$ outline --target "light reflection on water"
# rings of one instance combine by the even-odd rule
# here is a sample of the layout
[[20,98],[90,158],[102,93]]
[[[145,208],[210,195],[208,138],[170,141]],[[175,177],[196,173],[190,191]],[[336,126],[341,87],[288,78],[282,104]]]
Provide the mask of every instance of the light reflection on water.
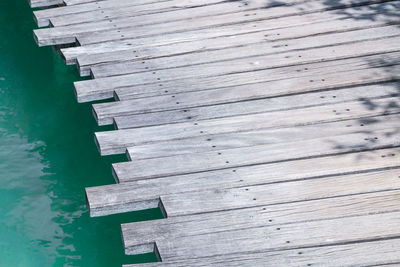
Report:
[[99,218],[89,218],[84,195],[84,187],[113,183],[110,166],[111,162],[123,160],[123,157],[101,158],[93,142],[93,133],[99,129],[93,120],[89,104],[77,104],[73,92],[72,82],[79,79],[74,67],[67,68],[58,55],[49,48],[38,48],[32,39],[32,30],[35,26],[32,20],[32,14],[25,0],[11,1],[0,1],[0,266],[120,266],[124,263],[133,263],[156,259],[151,255],[129,257],[124,255],[120,234],[120,223],[161,217],[160,211],[150,211]]

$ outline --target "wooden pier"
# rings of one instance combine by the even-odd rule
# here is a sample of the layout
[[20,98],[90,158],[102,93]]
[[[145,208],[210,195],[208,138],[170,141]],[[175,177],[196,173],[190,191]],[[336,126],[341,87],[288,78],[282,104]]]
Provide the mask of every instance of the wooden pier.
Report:
[[31,7],[42,7],[33,14],[40,28],[33,32],[39,46],[55,46],[68,64],[76,64],[82,76],[90,75],[93,79],[75,82],[75,92],[79,103],[112,98],[116,100],[93,104],[93,114],[99,125],[114,124],[115,130],[95,133],[95,141],[102,155],[126,153],[129,161],[112,164],[116,184],[87,188],[86,193],[91,216],[99,216],[160,207],[165,219],[121,225],[126,255],[155,252],[161,262],[143,265],[153,266],[400,266],[400,1],[374,0],[60,0],[30,0]]

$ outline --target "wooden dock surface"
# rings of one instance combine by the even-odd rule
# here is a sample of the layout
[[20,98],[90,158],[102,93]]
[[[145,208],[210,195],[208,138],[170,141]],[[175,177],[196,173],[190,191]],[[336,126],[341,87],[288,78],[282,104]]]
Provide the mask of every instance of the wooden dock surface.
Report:
[[159,207],[166,218],[159,220],[122,224],[122,234],[126,255],[155,252],[161,262],[142,265],[145,266],[400,266],[400,1],[378,0],[242,0],[236,1],[206,0],[30,0],[31,7],[41,7],[33,13],[40,28],[33,32],[39,46],[55,46],[67,64],[76,64],[82,76],[90,76],[94,79],[75,82],[75,92],[79,103],[114,98],[115,101],[93,104],[93,114],[99,125],[115,125],[115,130],[95,133],[95,141],[102,155],[127,153],[128,161],[113,164],[112,169],[117,184],[87,188],[86,193],[91,216],[100,216]]

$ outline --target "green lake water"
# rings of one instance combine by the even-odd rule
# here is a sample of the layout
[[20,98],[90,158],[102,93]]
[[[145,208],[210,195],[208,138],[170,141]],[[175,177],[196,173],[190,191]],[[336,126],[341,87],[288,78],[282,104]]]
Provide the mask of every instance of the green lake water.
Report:
[[78,104],[73,93],[73,82],[80,79],[75,66],[67,67],[56,52],[50,47],[38,48],[33,39],[32,31],[36,26],[32,18],[32,11],[25,0],[0,0],[0,246],[0,266],[14,267],[21,266],[119,266],[126,263],[136,263],[156,260],[154,255],[124,256],[119,224],[133,221],[160,218],[162,214],[157,210],[152,210],[90,219],[85,201],[84,187],[94,186],[114,183],[111,173],[111,163],[126,160],[123,156],[100,157],[93,140],[93,135],[95,131],[112,129],[98,127],[92,117],[90,104]]

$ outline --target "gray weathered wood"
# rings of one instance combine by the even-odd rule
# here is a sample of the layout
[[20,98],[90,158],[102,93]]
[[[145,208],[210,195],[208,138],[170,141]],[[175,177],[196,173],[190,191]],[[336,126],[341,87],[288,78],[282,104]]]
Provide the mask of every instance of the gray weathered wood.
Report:
[[[288,7],[266,8],[269,4],[267,0],[256,0],[247,5],[239,5],[234,2],[226,2],[219,5],[213,5],[202,7],[193,11],[184,9],[179,13],[175,14],[170,14],[170,19],[166,18],[161,24],[157,24],[157,20],[142,18],[142,16],[123,18],[113,18],[112,11],[119,15],[118,9],[110,9],[108,13],[101,9],[88,13],[78,13],[78,15],[94,21],[90,23],[76,24],[52,28],[35,30],[35,35],[39,45],[52,45],[69,43],[77,38],[81,45],[85,45],[110,41],[148,36],[153,35],[190,31],[210,27],[215,27],[255,21],[262,19],[276,18],[300,13],[304,13],[297,5]],[[138,6],[122,7],[119,8],[131,16],[136,14]],[[327,6],[315,0],[312,5],[307,4],[308,8],[317,11]],[[380,22],[388,22],[387,16],[380,16]],[[286,4],[290,5],[303,0],[291,0]],[[248,12],[257,8],[257,13],[252,13],[250,17]],[[71,21],[69,14],[63,19],[66,21]],[[162,18],[166,15],[156,13],[158,18]],[[103,18],[103,20],[95,21],[91,16],[98,19]],[[144,9],[148,9],[150,5],[143,5]],[[192,14],[189,21],[186,18]],[[338,2],[338,6],[342,5],[342,2]],[[193,13],[198,15],[193,18]],[[158,7],[159,3],[153,5]],[[186,19],[185,23],[180,22]],[[356,0],[359,1],[368,1],[366,0]],[[357,20],[353,22],[358,24]],[[235,12],[235,16],[231,15]],[[178,19],[182,16],[182,20]]]
[[365,101],[366,104],[374,102],[373,98],[387,96],[394,96],[400,93],[398,89],[399,83],[387,83],[353,87],[328,91],[271,98],[210,106],[198,107],[158,112],[129,115],[118,117],[113,117],[114,123],[110,120],[100,120],[97,122],[101,125],[112,123],[119,129],[152,126],[174,123],[189,121],[195,121],[241,115],[284,110],[295,109],[306,107],[358,100]]
[[116,163],[113,164],[113,174],[121,180],[128,178],[134,180],[146,179],[199,172],[204,172],[212,170],[245,166],[303,158],[365,150],[396,146],[400,145],[400,141],[399,128],[382,130],[371,130],[371,134],[360,133],[319,138],[308,140],[278,144],[273,144],[244,147],[187,154],[181,154],[172,156],[139,160],[139,161]]
[[[137,6],[135,13],[136,15],[163,12],[167,11],[193,7],[198,5],[198,2],[191,0],[178,1],[176,0],[155,2],[146,0],[142,1],[120,0],[106,0],[108,1],[91,2],[83,4],[68,6],[52,9],[48,9],[36,11],[34,13],[35,18],[39,27],[49,26],[51,18],[59,16],[63,16],[71,14],[89,11],[98,9],[117,8],[115,7],[133,6],[131,5]],[[211,3],[215,3],[222,2],[219,0],[202,0],[202,4]]]
[[[248,11],[229,14],[218,15],[210,17],[204,17],[187,20],[183,24],[179,21],[175,22],[168,22],[157,25],[150,25],[138,27],[132,27],[122,28],[119,30],[112,30],[96,33],[89,33],[77,37],[80,43],[86,45],[88,44],[99,43],[121,39],[127,39],[144,36],[152,36],[160,34],[164,35],[170,33],[190,31],[207,28],[214,28],[218,29],[219,26],[238,24],[250,23],[273,18],[277,18],[312,12],[328,10],[333,8],[337,8],[357,5],[361,3],[365,4],[367,0],[342,0],[339,2],[335,1],[327,5],[326,2],[319,0],[313,1],[306,1],[305,4],[301,4],[292,6],[280,6],[272,8],[259,9],[250,16]],[[379,3],[383,0],[369,0],[368,3]],[[298,0],[292,0],[289,2],[294,2]]]
[[[189,78],[218,76],[246,72],[253,72],[268,69],[272,69],[268,75],[272,76],[271,80],[276,78],[272,75],[275,73],[280,73],[284,72],[289,73],[294,72],[290,65],[310,64],[313,62],[336,60],[334,64],[342,62],[352,69],[356,68],[350,63],[360,61],[372,61],[379,57],[386,61],[390,60],[394,62],[400,53],[396,53],[400,48],[393,47],[393,42],[398,42],[400,38],[391,38],[379,41],[384,46],[380,52],[385,53],[393,52],[393,54],[376,56],[373,54],[379,54],[380,51],[373,52],[371,48],[367,48],[364,54],[362,46],[358,52],[355,48],[358,45],[331,48],[324,48],[301,51],[295,51],[278,55],[271,59],[271,55],[263,56],[254,56],[250,57],[233,59],[220,62],[209,63],[205,63],[201,65],[187,66],[177,68],[156,70],[156,73],[150,71],[117,75],[110,77],[99,78],[89,81],[85,81],[85,84],[94,83],[98,86],[107,86],[112,87],[108,84],[113,84],[114,88],[131,86],[152,83],[161,83],[165,81],[176,80],[181,80]],[[330,65],[330,69],[335,70],[336,67],[330,62],[321,65]],[[357,59],[346,60],[342,59],[353,56]],[[311,71],[317,68],[313,65],[308,66]],[[349,50],[348,55],[342,51]],[[371,45],[377,44],[377,42],[371,42]],[[270,61],[279,58],[271,64]],[[332,52],[333,48],[338,53]],[[82,82],[76,84],[84,84]],[[295,73],[291,76],[297,75]]]
[[194,122],[187,122],[174,124],[140,128],[126,129],[114,131],[97,132],[95,135],[97,144],[102,155],[118,153],[124,153],[127,147],[135,146],[148,143],[169,140],[216,134],[239,132],[261,129],[296,126],[337,120],[352,119],[374,116],[387,113],[390,111],[395,112],[398,110],[398,102],[395,97],[394,99],[385,99],[374,101],[372,107],[359,101],[305,108],[297,110],[292,110],[268,113],[264,113],[231,117]]
[[[325,220],[296,223],[288,225],[283,225],[279,227],[273,226],[267,226],[255,228],[245,228],[240,230],[217,232],[208,234],[177,237],[172,242],[161,237],[155,239],[152,243],[156,245],[161,258],[165,261],[174,260],[192,259],[230,254],[249,252],[262,252],[332,245],[337,245],[349,243],[392,238],[400,238],[400,231],[396,227],[400,220],[400,211],[390,213],[366,215]],[[132,246],[125,252],[132,255],[137,253],[135,246]],[[147,243],[135,244],[139,249]],[[346,203],[337,203],[339,204],[346,205]]]
[[[52,19],[51,20],[52,25],[56,27],[78,24],[92,24],[92,23],[110,19],[121,28],[130,27],[136,27],[151,24],[151,20],[155,24],[157,24],[174,21],[192,20],[195,18],[231,13],[232,14],[248,10],[251,11],[262,8],[273,7],[277,5],[290,5],[301,2],[305,0],[291,0],[283,2],[276,2],[268,0],[255,0],[247,3],[247,5],[239,3],[225,2],[218,2],[209,4],[200,2],[199,1],[197,6],[189,9],[183,9],[175,10],[154,14],[149,14],[136,16],[135,12],[138,9],[133,6],[119,7],[99,10],[95,10],[64,16],[58,16]],[[156,4],[152,5],[157,8],[157,3],[166,1],[152,1]],[[189,14],[193,14],[190,18]]]
[[[365,123],[362,123],[363,119],[348,120],[319,124],[314,124],[284,128],[279,128],[236,132],[208,135],[175,140],[170,140],[140,145],[128,148],[128,154],[130,159],[134,161],[141,159],[153,158],[183,154],[210,151],[216,151],[234,148],[243,147],[272,144],[280,144],[324,137],[331,137],[338,135],[357,133],[364,133],[366,138],[371,142],[377,141],[371,137],[374,131],[382,129],[392,129],[396,128],[400,115],[390,115],[365,118]],[[290,117],[283,119],[281,126],[285,124],[285,119],[289,125]]]
[[[345,154],[275,163],[211,171],[206,173],[199,173],[135,181],[123,180],[121,184],[110,185],[86,188],[86,197],[91,216],[100,216],[144,209],[148,203],[152,209],[160,206],[160,197],[175,194],[194,192],[199,190],[224,189],[258,185],[274,184],[278,183],[311,179],[344,175],[355,173],[362,173],[377,170],[398,167],[400,152],[398,148],[393,148]],[[168,208],[168,217],[181,215],[179,210]]]
[[[373,26],[382,26],[394,20],[383,15],[383,18],[377,17],[377,22],[369,21],[356,21],[349,19],[340,19],[340,16],[332,14],[334,19],[336,18],[337,25],[322,17],[319,22],[312,19],[319,13],[311,14],[306,17],[299,16],[295,17],[270,20],[268,24],[260,22],[260,25],[254,23],[247,26],[242,24],[227,26],[222,28],[214,29],[215,28],[194,31],[190,32],[165,34],[160,36],[138,37],[134,39],[118,40],[63,49],[61,51],[65,59],[68,64],[75,64],[76,58],[90,55],[100,57],[105,61],[105,57],[111,57],[116,61],[118,56],[113,54],[124,52],[130,58],[118,57],[124,60],[133,59],[137,60],[142,58],[157,57],[205,51],[249,44],[254,43],[265,43],[265,40],[271,41],[286,40],[290,37],[314,37],[313,40],[318,42],[313,46],[317,46],[319,42],[329,42],[329,39],[324,41],[321,37],[311,36],[320,33],[333,33],[340,32],[344,30],[353,30],[369,28]],[[349,35],[347,42],[358,38],[372,38],[372,35],[364,35],[360,37],[357,34]],[[263,46],[267,45],[268,49],[274,48],[274,52],[279,51],[280,44],[276,43],[269,45],[268,43]],[[305,27],[306,25],[322,23],[323,28],[319,29],[315,27]],[[373,36],[377,38],[386,32],[384,27]],[[293,50],[293,45],[298,46],[302,44],[296,43],[292,44],[286,42],[282,45],[289,44],[285,49],[286,51],[290,46]],[[83,66],[87,64],[88,59],[82,58],[79,63]],[[340,38],[336,38],[342,42],[347,39]],[[329,37],[340,36],[342,35],[334,35]],[[347,21],[347,26],[343,23]],[[230,43],[226,43],[228,39]],[[396,31],[398,35],[398,28]]]
[[[158,76],[163,75],[158,71],[164,71],[168,70],[171,76],[171,71],[176,76],[183,77],[189,70],[195,66],[199,69],[206,68],[208,70],[213,66],[223,65],[232,69],[235,65],[237,71],[241,69],[244,70],[252,65],[257,65],[258,68],[262,67],[275,68],[289,65],[322,61],[341,59],[348,57],[363,56],[389,52],[393,52],[399,49],[393,46],[393,42],[398,42],[400,37],[389,38],[345,44],[340,44],[334,47],[323,47],[315,48],[299,51],[291,51],[284,53],[261,55],[256,50],[250,49],[242,49],[249,52],[241,53],[238,58],[237,50],[233,49],[226,49],[221,57],[210,57],[204,58],[191,54],[172,57],[151,59],[144,61],[134,61],[100,65],[91,67],[91,73],[94,78],[100,78],[135,73],[139,73],[153,71],[157,71]],[[245,66],[236,66],[241,64]]]
[[[400,264],[398,249],[400,234],[397,226],[400,221],[399,196],[400,192],[399,59],[399,1],[383,0],[287,0],[280,2],[269,0],[232,1],[210,0],[67,0],[58,3],[66,6],[36,11],[35,16],[39,26],[54,26],[35,31],[36,41],[41,45],[54,45],[68,64],[77,63],[81,75],[91,74],[95,80],[76,82],[75,89],[79,102],[115,97],[115,102],[95,104],[92,109],[100,125],[113,123],[118,130],[95,133],[95,140],[102,155],[125,153],[130,161],[113,164],[113,175],[118,184],[87,188],[86,194],[91,217],[158,207],[167,218],[150,222],[125,224],[122,228],[126,254],[135,254],[155,251],[165,266],[377,266],[395,266]],[[58,0],[30,0],[38,5],[53,3]]]
[[[202,100],[197,105],[213,104],[281,95],[305,90],[309,91],[331,87],[336,83],[335,87],[346,84],[351,85],[364,84],[370,82],[387,81],[397,77],[396,66],[384,67],[386,65],[396,64],[397,58],[395,53],[350,59],[346,59],[330,62],[311,63],[307,65],[297,65],[273,69],[262,69],[250,72],[226,73],[219,76],[203,76],[181,79],[174,76],[164,81],[158,79],[157,72],[151,72],[151,76],[136,82],[135,77],[140,74],[133,74],[76,82],[74,84],[78,102],[92,101],[112,97],[115,90],[120,100],[119,91],[125,90],[135,91],[136,95],[146,91],[146,96],[157,95],[150,100],[160,104],[160,108],[156,104],[153,108],[147,108],[146,112],[161,110],[162,105],[171,109],[171,105],[177,108],[188,106],[195,100]],[[137,106],[138,111],[143,108]],[[374,75],[368,74],[373,71]],[[268,92],[264,89],[268,87]]]
[[[164,220],[159,220],[148,222],[130,223],[123,227],[123,233],[128,241],[145,242],[159,238],[172,240],[180,236],[199,235],[217,232],[237,230],[244,228],[262,227],[266,225],[279,225],[291,223],[358,215],[363,213],[376,212],[376,210],[369,210],[369,205],[364,205],[365,209],[361,213],[359,209],[354,209],[352,213],[343,214],[343,207],[338,208],[338,202],[343,202],[342,197],[348,200],[362,199],[362,196],[352,197],[356,195],[365,194],[374,195],[372,199],[365,197],[363,199],[375,202],[377,197],[388,199],[388,195],[399,195],[400,182],[398,177],[400,173],[399,169],[383,171],[300,181],[248,187],[203,191],[196,191],[189,193],[166,195],[161,198],[167,213],[171,210],[171,216]],[[279,214],[273,214],[278,210],[283,210],[282,204],[287,207],[291,204],[306,201],[311,201],[309,206],[314,206],[314,200],[340,198],[332,200],[325,200],[324,207],[331,208],[331,214],[321,211],[312,217],[296,214],[288,215],[287,210]],[[198,196],[203,193],[205,209],[201,209]],[[228,215],[225,219],[215,211],[220,211]],[[272,209],[268,212],[262,211],[260,207]],[[179,198],[182,209],[175,203]],[[393,204],[389,204],[392,211],[396,209]],[[204,213],[214,212],[208,216]],[[205,227],[209,224],[214,227]],[[128,248],[131,244],[125,243]],[[280,207],[269,207],[275,205]],[[200,214],[204,215],[202,220]],[[252,210],[251,207],[258,207]],[[185,217],[190,214],[190,218]],[[333,212],[336,207],[337,211]]]
[[230,255],[225,255],[195,259],[191,259],[143,264],[123,265],[125,267],[156,267],[163,266],[184,267],[191,266],[195,267],[218,266],[243,267],[244,266],[261,266],[265,267],[274,266],[310,266],[333,267],[375,266],[394,267],[400,266],[400,257],[398,252],[400,248],[399,243],[399,239],[388,239],[388,240],[331,246],[318,247],[277,251],[271,252],[237,253]]

